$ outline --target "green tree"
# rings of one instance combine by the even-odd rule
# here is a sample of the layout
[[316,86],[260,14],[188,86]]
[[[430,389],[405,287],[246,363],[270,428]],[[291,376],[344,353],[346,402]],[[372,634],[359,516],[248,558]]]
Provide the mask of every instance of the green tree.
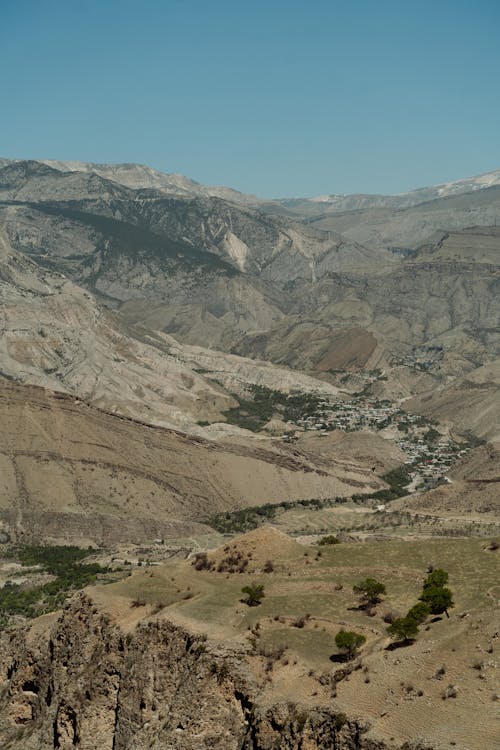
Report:
[[242,588],[242,593],[247,595],[243,601],[249,606],[256,606],[260,604],[265,595],[264,590],[264,585],[262,584],[253,583]]
[[419,600],[428,605],[430,613],[436,615],[444,612],[449,618],[448,609],[454,606],[451,589],[444,587],[433,586],[434,587],[425,587]]
[[392,624],[388,626],[387,631],[390,636],[400,641],[403,641],[407,643],[417,635],[418,631],[418,626],[415,620],[407,615],[406,617],[396,619]]
[[335,637],[335,642],[340,651],[345,653],[347,659],[352,659],[356,654],[360,647],[365,643],[366,639],[364,635],[351,631],[340,630]]
[[423,586],[424,589],[437,587],[439,588],[444,586],[448,581],[448,573],[442,569],[436,569],[429,573],[429,574],[424,581]]
[[375,605],[379,602],[382,594],[385,594],[386,590],[385,585],[373,578],[367,577],[366,579],[353,586],[353,591],[356,593],[361,595],[361,605],[366,607]]
[[418,601],[408,612],[406,617],[414,620],[417,624],[421,624],[427,618],[430,613],[429,606],[423,601]]

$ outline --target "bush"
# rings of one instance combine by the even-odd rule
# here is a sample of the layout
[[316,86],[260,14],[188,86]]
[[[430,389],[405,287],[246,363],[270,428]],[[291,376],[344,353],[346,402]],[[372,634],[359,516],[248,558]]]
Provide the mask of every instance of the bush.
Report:
[[205,570],[211,570],[213,567],[213,562],[209,561],[208,556],[206,552],[200,552],[195,554],[193,564],[194,568],[198,571]]
[[328,535],[323,537],[319,540],[317,544],[322,546],[323,545],[333,545],[338,544],[340,543],[338,538],[334,535]]
[[261,602],[262,598],[265,596],[263,584],[253,583],[242,588],[242,593],[247,595],[243,602],[250,606],[258,606]]

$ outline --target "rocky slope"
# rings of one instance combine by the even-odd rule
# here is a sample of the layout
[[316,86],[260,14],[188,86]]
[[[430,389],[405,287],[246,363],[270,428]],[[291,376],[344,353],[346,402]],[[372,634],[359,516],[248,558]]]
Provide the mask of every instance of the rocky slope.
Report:
[[77,746],[85,750],[159,750],[166,747],[177,750],[216,748],[223,750],[270,750],[279,748],[321,750],[334,747],[338,750],[383,750],[397,746],[363,739],[366,729],[362,722],[350,721],[336,708],[304,712],[290,703],[267,707],[256,704],[255,688],[250,674],[226,645],[207,644],[205,639],[167,622],[146,622],[127,634],[117,628],[106,614],[99,611],[84,594],[71,604],[51,629],[50,619],[35,626],[34,632],[20,633],[0,650],[0,684],[2,688],[0,719],[0,739],[5,750],[36,750],[41,747],[65,750]]
[[[83,747],[87,750],[197,749],[246,750],[446,750],[451,744],[459,750],[483,750],[495,747],[497,723],[495,719],[498,635],[495,607],[497,594],[496,553],[481,540],[444,539],[336,545],[322,550],[322,558],[271,528],[263,528],[232,540],[208,555],[209,560],[224,564],[232,553],[248,560],[248,573],[200,569],[187,560],[139,570],[115,584],[96,585],[73,597],[62,613],[41,616],[28,627],[0,634],[0,741],[7,750]],[[419,594],[426,559],[438,562],[449,572],[456,606],[448,618],[430,618],[413,642],[391,647],[382,615],[390,607],[405,612]],[[387,599],[368,617],[358,606],[351,584],[366,574],[374,574],[387,584]],[[348,663],[331,659],[336,632],[351,625],[367,637],[359,658]],[[241,587],[256,575],[264,576],[266,595],[261,607],[248,607],[241,600]],[[262,575],[262,566],[271,554],[275,570]],[[310,614],[299,619],[306,606]]]
[[0,289],[2,304],[0,311],[0,374],[6,378],[68,392],[97,406],[151,423],[201,434],[207,433],[197,422],[224,422],[223,411],[236,404],[231,394],[253,383],[287,391],[298,389],[308,392],[321,390],[334,396],[337,389],[312,378],[264,363],[221,354],[199,347],[184,347],[168,335],[124,323],[124,318],[109,311],[91,294],[59,272],[41,265],[32,258],[14,249],[0,227]]
[[416,249],[422,244],[434,240],[439,232],[460,230],[471,227],[494,227],[500,219],[500,185],[494,184],[481,190],[436,198],[407,208],[369,208],[322,215],[309,220],[315,227],[339,232],[352,241],[361,243],[371,248],[388,248],[403,254]]

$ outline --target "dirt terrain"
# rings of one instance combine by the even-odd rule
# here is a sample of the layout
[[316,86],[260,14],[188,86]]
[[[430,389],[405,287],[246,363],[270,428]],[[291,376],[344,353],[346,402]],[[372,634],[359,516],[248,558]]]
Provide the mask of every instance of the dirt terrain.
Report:
[[213,513],[249,506],[304,498],[346,496],[361,492],[370,492],[385,486],[367,465],[345,457],[321,456],[278,442],[214,442],[104,412],[66,394],[2,381],[0,385],[0,412],[3,426],[0,438],[0,518],[8,532],[19,539],[68,540],[82,544],[92,542],[129,541],[190,535],[208,530],[204,524]]

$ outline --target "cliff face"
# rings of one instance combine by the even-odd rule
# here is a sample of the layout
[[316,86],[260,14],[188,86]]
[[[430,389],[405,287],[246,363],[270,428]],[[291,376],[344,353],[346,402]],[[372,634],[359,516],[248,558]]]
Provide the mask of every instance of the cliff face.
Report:
[[56,623],[43,634],[38,630],[4,634],[0,643],[0,745],[7,750],[69,749],[75,747],[85,750],[195,750],[209,747],[215,750],[328,750],[383,750],[388,746],[363,738],[366,728],[332,709],[303,710],[293,704],[280,704],[268,707],[258,706],[252,680],[238,656],[210,645],[205,640],[165,621],[143,623],[126,636],[82,594],[75,598]]

